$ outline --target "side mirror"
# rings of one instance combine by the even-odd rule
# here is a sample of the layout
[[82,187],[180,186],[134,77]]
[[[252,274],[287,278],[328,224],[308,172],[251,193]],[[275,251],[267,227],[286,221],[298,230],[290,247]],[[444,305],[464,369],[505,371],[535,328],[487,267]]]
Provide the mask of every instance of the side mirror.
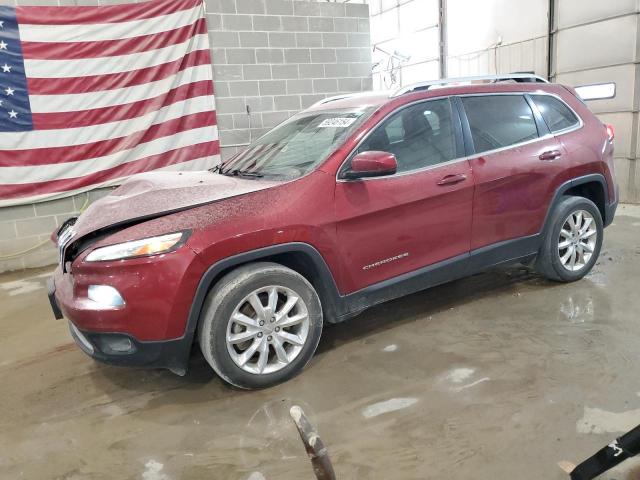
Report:
[[349,179],[353,179],[391,175],[395,174],[397,170],[397,163],[395,155],[382,151],[366,151],[358,154],[353,157],[351,161],[351,168],[344,173],[344,178]]

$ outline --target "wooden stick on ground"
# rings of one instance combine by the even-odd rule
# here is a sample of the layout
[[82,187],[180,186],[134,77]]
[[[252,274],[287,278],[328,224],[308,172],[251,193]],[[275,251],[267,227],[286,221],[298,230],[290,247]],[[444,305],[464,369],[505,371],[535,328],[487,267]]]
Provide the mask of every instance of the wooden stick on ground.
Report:
[[296,426],[312,464],[315,475],[318,480],[336,480],[335,473],[330,460],[328,452],[314,427],[311,424],[301,408],[295,405],[290,408],[290,414]]

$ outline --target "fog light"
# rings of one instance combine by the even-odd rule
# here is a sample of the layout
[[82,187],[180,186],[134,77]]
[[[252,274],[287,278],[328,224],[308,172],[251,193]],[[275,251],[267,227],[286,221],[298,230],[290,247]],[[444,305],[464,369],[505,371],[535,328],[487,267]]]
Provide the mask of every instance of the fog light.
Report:
[[104,343],[108,345],[108,349],[115,353],[126,353],[131,352],[134,348],[133,344],[129,338],[123,337],[118,338],[111,338],[107,339]]
[[101,334],[94,337],[99,350],[108,355],[114,355],[131,354],[136,352],[137,348],[133,340],[131,340],[127,335],[113,334]]
[[118,291],[113,287],[105,285],[90,285],[88,288],[88,298],[97,303],[104,306],[115,307],[123,306],[125,304],[124,300]]

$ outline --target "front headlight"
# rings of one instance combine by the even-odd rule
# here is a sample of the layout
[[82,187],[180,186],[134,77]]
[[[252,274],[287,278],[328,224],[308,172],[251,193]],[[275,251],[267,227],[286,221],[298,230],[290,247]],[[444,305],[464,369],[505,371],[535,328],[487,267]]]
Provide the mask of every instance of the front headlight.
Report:
[[88,262],[114,260],[153,255],[168,252],[176,249],[185,242],[189,232],[179,232],[153,237],[102,247],[96,249],[88,254],[84,261]]

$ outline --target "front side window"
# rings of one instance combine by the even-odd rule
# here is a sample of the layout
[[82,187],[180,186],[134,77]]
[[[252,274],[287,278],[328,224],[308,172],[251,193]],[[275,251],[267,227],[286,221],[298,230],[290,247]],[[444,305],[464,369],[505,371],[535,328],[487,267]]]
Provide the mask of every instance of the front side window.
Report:
[[480,153],[510,146],[538,138],[538,133],[533,113],[524,96],[520,95],[484,95],[478,96],[461,97],[467,115],[476,153]]
[[294,116],[275,128],[253,143],[243,152],[224,163],[221,167],[220,172],[227,175],[239,175],[256,177],[297,178],[313,170],[342,144],[347,138],[376,108],[370,107],[355,109],[339,109],[304,112]]
[[561,101],[554,97],[547,95],[532,95],[531,97],[539,110],[550,131],[555,133],[556,132],[578,125],[579,121],[575,114]]
[[409,171],[439,164],[456,158],[456,145],[452,119],[451,101],[447,98],[428,101],[405,108],[394,114],[377,127],[359,148],[358,153],[368,151],[384,151],[395,154],[398,165],[397,172]]

